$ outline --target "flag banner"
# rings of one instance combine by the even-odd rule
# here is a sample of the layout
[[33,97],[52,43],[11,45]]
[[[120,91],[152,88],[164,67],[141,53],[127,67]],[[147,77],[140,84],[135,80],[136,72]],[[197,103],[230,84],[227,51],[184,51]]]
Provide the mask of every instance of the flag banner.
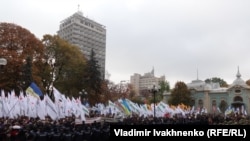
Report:
[[33,97],[40,98],[42,95],[43,97],[43,94],[39,87],[33,82],[32,82],[30,86],[27,88],[26,93],[28,95],[35,96]]

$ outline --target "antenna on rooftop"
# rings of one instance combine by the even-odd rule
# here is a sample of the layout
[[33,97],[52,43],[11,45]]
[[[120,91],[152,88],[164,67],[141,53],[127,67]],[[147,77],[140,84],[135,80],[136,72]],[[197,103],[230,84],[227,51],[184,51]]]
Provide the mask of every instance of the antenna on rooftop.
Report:
[[198,73],[198,67],[197,70],[197,80],[199,80]]
[[80,10],[80,5],[78,3],[78,7],[77,11],[78,9],[77,13],[81,15],[83,15],[83,14]]

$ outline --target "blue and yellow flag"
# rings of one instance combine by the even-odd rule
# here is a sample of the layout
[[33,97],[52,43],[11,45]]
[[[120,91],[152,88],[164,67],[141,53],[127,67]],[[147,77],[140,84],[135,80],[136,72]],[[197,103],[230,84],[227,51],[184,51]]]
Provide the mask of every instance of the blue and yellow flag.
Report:
[[39,97],[43,96],[43,94],[39,87],[33,82],[32,82],[30,86],[26,89],[26,94],[29,95],[33,96],[37,98],[41,98]]

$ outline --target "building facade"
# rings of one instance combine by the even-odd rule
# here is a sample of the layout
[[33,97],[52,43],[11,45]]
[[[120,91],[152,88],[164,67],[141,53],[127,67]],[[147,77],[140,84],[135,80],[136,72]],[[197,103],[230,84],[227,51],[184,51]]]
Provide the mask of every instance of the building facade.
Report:
[[156,77],[154,74],[154,67],[151,72],[146,73],[143,75],[136,73],[130,77],[130,83],[133,87],[137,96],[139,96],[141,91],[146,90],[148,90],[154,86],[152,85],[154,85],[158,86],[159,82],[164,81],[165,81],[165,77],[164,75],[160,77]]
[[105,75],[105,71],[106,51],[106,27],[86,17],[84,17],[82,12],[78,11],[69,17],[60,22],[60,27],[58,33],[59,36],[63,39],[74,45],[78,46],[87,59],[91,58],[90,57],[91,52],[92,48],[95,53],[95,57],[97,60],[100,67],[100,70],[102,78],[104,79]]
[[[222,87],[217,83],[206,83],[203,81],[198,79],[194,80],[190,83],[186,84],[191,93],[191,94],[193,101],[193,105],[196,109],[200,109],[205,108],[209,113],[226,112],[224,111],[230,107],[230,108],[241,113],[242,114],[246,114],[250,113],[250,86],[246,84],[246,83],[241,77],[241,75],[238,68],[238,71],[236,75],[236,79],[233,82],[233,83],[228,86],[230,87]],[[170,93],[166,94],[165,95],[164,102],[168,102],[167,101],[170,96]]]

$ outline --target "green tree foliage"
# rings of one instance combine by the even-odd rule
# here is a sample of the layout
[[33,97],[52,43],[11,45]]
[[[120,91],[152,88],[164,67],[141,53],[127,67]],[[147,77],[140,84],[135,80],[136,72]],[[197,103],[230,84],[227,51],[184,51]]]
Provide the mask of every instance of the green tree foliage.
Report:
[[59,36],[55,35],[54,36],[50,35],[44,35],[42,42],[46,49],[45,56],[46,64],[43,69],[44,71],[43,75],[44,85],[47,89],[47,91],[49,91],[49,87],[52,86],[56,87],[59,91],[68,96],[72,96],[77,97],[79,96],[79,92],[84,88],[83,80],[85,75],[86,59],[85,57],[78,47],[75,46],[60,38]]
[[183,104],[189,106],[191,105],[192,101],[191,94],[187,87],[187,86],[184,82],[180,81],[178,81],[175,85],[175,86],[172,91],[170,97],[169,101],[167,102],[171,105],[173,105],[177,106],[179,104]]
[[169,92],[170,90],[170,85],[168,81],[160,81],[160,83],[159,81],[160,89],[163,93],[164,91]]
[[151,91],[150,96],[151,97],[146,98],[146,101],[149,101],[149,103],[157,103],[161,101],[163,97],[162,93],[160,92],[160,88],[159,90],[156,90],[155,94],[155,98],[154,96],[154,92]]
[[26,64],[24,64],[23,68],[22,75],[19,86],[21,86],[21,90],[26,90],[34,80],[32,74],[32,61],[30,56],[29,55],[26,59]]
[[145,104],[145,99],[144,99],[140,97],[133,97],[132,96],[131,101],[138,104]]
[[101,78],[100,67],[95,57],[95,53],[93,49],[92,48],[91,53],[89,60],[87,60],[87,65],[85,69],[84,83],[86,87],[86,89],[88,93],[89,103],[92,105],[98,102],[99,102],[100,99],[101,89],[102,91],[101,87],[103,79]]
[[160,86],[159,91],[157,98],[157,101],[161,101],[163,98],[164,91],[165,92],[169,92],[170,90],[170,86],[168,81],[160,81],[159,84],[159,88]]
[[228,86],[227,82],[222,79],[217,77],[212,77],[214,78],[209,78],[204,81],[207,83],[219,83],[221,87],[228,87]]
[[[0,80],[0,89],[3,89],[7,91],[13,90],[20,90],[20,84],[22,84],[23,83],[19,81],[26,77],[21,75],[26,75],[24,70],[23,69],[26,64],[26,60],[28,57],[32,57],[30,59],[32,63],[32,75],[34,79],[34,80],[38,86],[41,86],[41,79],[38,74],[40,69],[38,65],[36,64],[43,63],[44,48],[40,40],[35,37],[31,32],[24,28],[18,25],[10,23],[0,23],[0,58],[5,58],[7,61],[7,65],[0,71],[5,75],[1,75]],[[36,70],[38,71],[33,71]]]
[[153,91],[147,90],[145,90],[141,91],[141,92],[148,102],[149,101],[150,103],[154,103],[154,101],[157,103],[161,101],[162,101],[164,92],[169,92],[170,90],[170,86],[168,81],[160,81],[158,85],[159,85],[159,86],[156,91],[157,91],[155,96],[155,100],[154,97],[154,96],[152,92]]

